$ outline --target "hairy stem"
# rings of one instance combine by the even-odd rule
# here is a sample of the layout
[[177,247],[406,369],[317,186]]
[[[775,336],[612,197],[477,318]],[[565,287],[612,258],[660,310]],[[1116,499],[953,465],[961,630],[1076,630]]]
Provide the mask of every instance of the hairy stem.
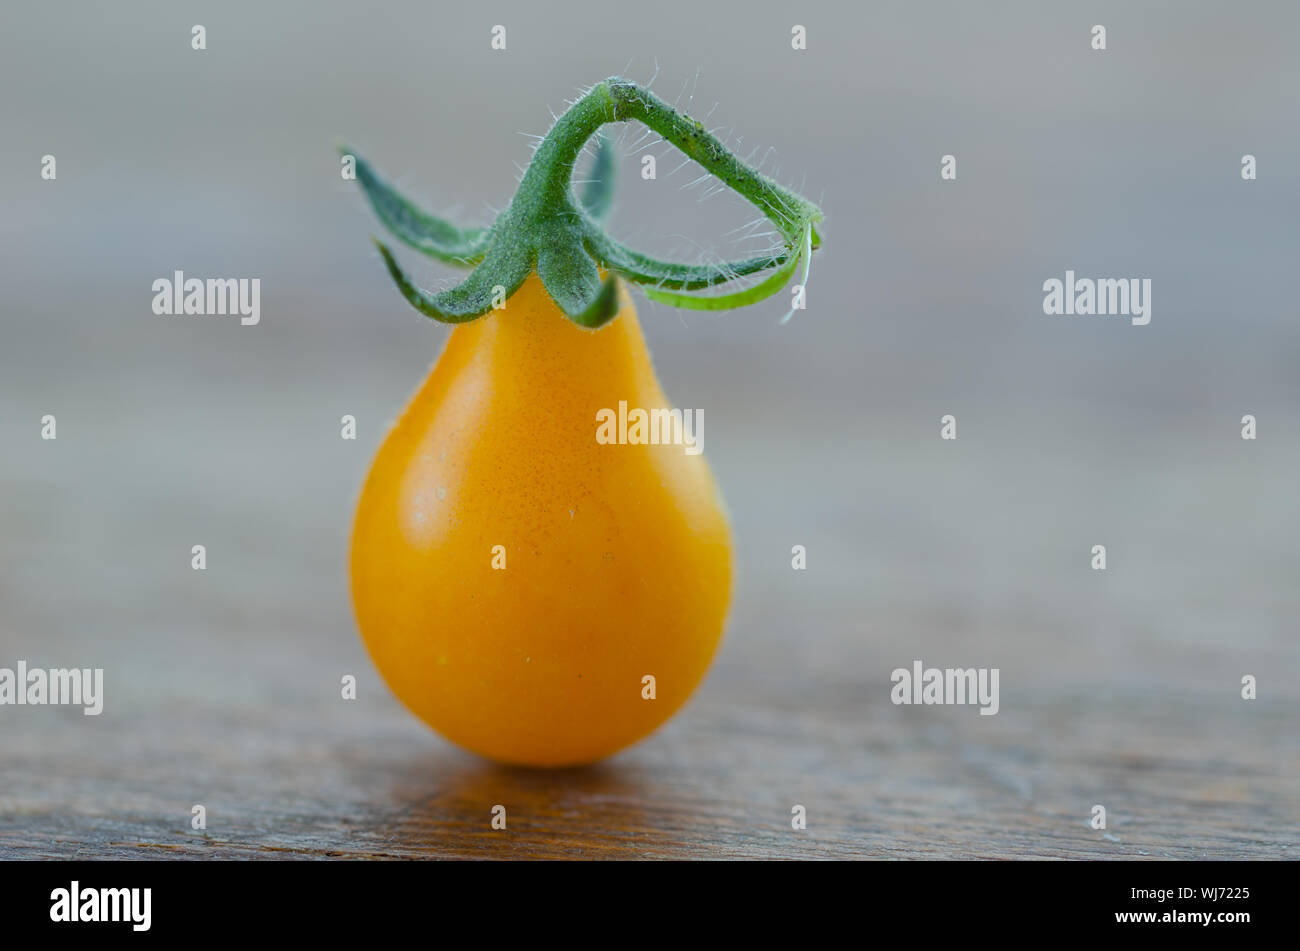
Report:
[[[595,85],[557,120],[537,149],[511,203],[490,229],[463,229],[417,210],[363,165],[363,183],[382,220],[405,242],[437,257],[478,265],[463,285],[436,295],[416,288],[382,244],[386,264],[406,299],[434,319],[459,322],[479,316],[491,306],[483,290],[497,284],[513,292],[532,268],[536,268],[553,299],[574,320],[588,327],[599,327],[616,313],[618,295],[595,277],[599,267],[632,281],[655,286],[646,293],[654,299],[682,307],[713,310],[742,306],[780,292],[802,261],[806,278],[811,251],[821,244],[815,224],[823,219],[819,207],[743,163],[697,120],[680,113],[639,84],[614,76]],[[580,201],[573,193],[573,170],[585,145],[606,123],[641,121],[761,211],[784,238],[784,248],[769,255],[711,265],[665,262],[622,246],[605,232],[600,222],[609,205],[613,167],[602,135],[593,176]],[[736,292],[715,296],[683,293],[711,287],[770,269],[768,278]]]

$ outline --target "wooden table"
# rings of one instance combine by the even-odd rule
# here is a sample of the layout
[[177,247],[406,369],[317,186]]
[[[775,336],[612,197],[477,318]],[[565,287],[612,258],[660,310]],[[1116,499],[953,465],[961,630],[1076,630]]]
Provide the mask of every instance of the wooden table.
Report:
[[[1067,444],[1036,448],[1039,468],[995,432],[943,447],[928,424],[891,429],[886,416],[856,417],[861,442],[802,432],[797,453],[773,452],[740,408],[713,394],[711,455],[733,515],[739,571],[729,632],[710,676],[690,704],[654,736],[599,766],[561,773],[500,769],[445,744],[405,712],[377,677],[353,629],[343,564],[351,500],[385,420],[417,374],[390,353],[338,395],[325,374],[227,385],[216,413],[206,392],[168,382],[179,403],[155,400],[152,382],[105,402],[94,379],[60,388],[60,440],[42,445],[33,426],[0,421],[9,455],[0,527],[0,664],[104,666],[107,700],[99,718],[68,708],[0,708],[0,857],[332,858],[1288,858],[1300,849],[1300,710],[1292,629],[1295,510],[1264,504],[1289,497],[1294,460],[1275,447],[1263,461],[1197,448],[1208,441],[1179,435],[1131,460],[1111,459],[1101,484]],[[973,707],[893,706],[889,672],[916,659],[938,666],[999,666],[1001,711],[985,718]],[[363,438],[345,443],[320,405],[355,407]],[[1246,470],[1260,515],[1240,521],[1231,474]],[[1091,572],[1086,553],[1098,521],[1112,548],[1109,570]],[[35,420],[37,381],[17,376],[8,403]],[[208,570],[190,570],[190,545],[208,544]],[[1259,700],[1239,698],[1241,674],[1259,676]],[[808,546],[808,570],[790,569],[791,543]],[[340,698],[342,675],[358,676],[358,699]],[[193,805],[206,806],[207,830],[190,829]],[[494,805],[507,807],[507,830],[490,828]],[[1095,804],[1107,808],[1106,830],[1088,825]],[[806,807],[807,830],[791,829],[793,806]],[[771,414],[764,422],[792,434],[797,423]]]
[[[104,666],[107,702],[99,718],[68,708],[0,707],[0,856],[303,858],[523,857],[606,858],[1288,858],[1300,849],[1300,701],[1293,636],[1296,561],[1293,453],[1277,442],[1250,456],[1215,447],[1202,426],[1088,466],[1104,439],[1051,406],[1006,417],[1031,430],[1073,435],[1018,448],[1017,429],[970,432],[946,447],[928,418],[901,427],[882,410],[800,433],[804,409],[760,416],[766,431],[722,391],[684,394],[685,404],[712,406],[710,455],[734,518],[738,573],[729,632],[710,676],[690,704],[654,736],[597,767],[550,774],[497,768],[445,744],[398,706],[371,666],[352,625],[344,564],[351,503],[381,429],[425,363],[418,354],[378,353],[341,385],[327,372],[232,380],[188,390],[179,370],[113,365],[111,375],[147,381],[112,391],[94,376],[42,392],[40,376],[11,375],[0,440],[9,449],[0,517],[0,665]],[[973,707],[893,706],[889,672],[916,659],[938,666],[998,666],[1001,712],[985,718]],[[345,442],[321,406],[351,408],[361,422],[361,439]],[[42,444],[31,421],[58,398],[60,439]],[[1100,535],[1111,543],[1108,571],[1091,571],[1087,547]],[[190,569],[190,546],[208,544],[208,569]],[[1239,678],[1259,677],[1259,700],[1241,700]],[[808,570],[791,570],[790,545],[807,545]],[[358,699],[340,698],[342,675],[357,675]],[[770,433],[785,433],[798,452],[772,451]],[[206,806],[207,830],[190,829],[193,805]],[[490,828],[495,804],[507,807],[507,830]],[[1107,808],[1106,830],[1088,825],[1095,804]],[[793,806],[807,808],[807,830],[791,829]]]
[[[1108,690],[1098,681],[1063,690],[1006,688],[998,716],[981,718],[974,708],[893,706],[881,679],[869,684],[855,669],[807,671],[758,634],[757,605],[739,609],[723,659],[694,701],[659,734],[604,764],[572,771],[543,772],[498,768],[444,744],[403,711],[380,684],[341,623],[320,637],[333,643],[313,655],[301,639],[241,638],[190,661],[189,680],[170,662],[140,660],[133,683],[109,683],[109,706],[98,720],[68,709],[8,709],[4,753],[0,806],[0,858],[45,857],[300,859],[349,858],[1287,858],[1296,853],[1296,706],[1225,698],[1207,707],[1204,694]],[[356,702],[338,699],[338,671],[357,671],[362,689]],[[190,809],[197,802],[207,807],[207,831],[190,830]],[[1090,809],[1098,802],[1109,810],[1106,831],[1089,828]],[[496,803],[507,806],[507,830],[493,831],[490,812]],[[807,830],[790,828],[795,803],[807,808]],[[223,685],[197,697],[194,683]]]

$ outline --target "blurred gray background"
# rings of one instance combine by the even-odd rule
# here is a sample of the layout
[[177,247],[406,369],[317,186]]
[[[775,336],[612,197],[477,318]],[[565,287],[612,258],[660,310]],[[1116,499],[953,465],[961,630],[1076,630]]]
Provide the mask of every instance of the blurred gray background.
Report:
[[[41,802],[77,813],[70,835],[110,820],[95,798],[96,749],[129,749],[146,802],[151,749],[196,766],[225,742],[265,742],[276,759],[276,723],[296,724],[326,760],[354,721],[336,700],[339,672],[356,672],[396,762],[438,743],[386,696],[355,635],[346,583],[346,542],[358,487],[385,428],[426,373],[448,333],[401,301],[367,239],[380,229],[355,184],[340,180],[335,146],[345,140],[430,208],[482,224],[508,202],[530,145],[581,86],[623,71],[717,127],[728,143],[773,150],[765,169],[822,203],[827,216],[804,310],[783,326],[784,301],[704,316],[637,300],[659,374],[673,403],[707,410],[706,448],[731,510],[739,560],[732,623],[711,682],[760,696],[841,691],[849,758],[858,719],[899,715],[887,702],[889,670],[911,664],[1000,666],[1003,713],[962,729],[990,729],[1040,698],[1188,709],[1198,731],[1240,714],[1239,677],[1255,673],[1267,715],[1294,723],[1298,707],[1300,344],[1294,283],[1300,174],[1298,8],[1288,3],[921,4],[660,2],[641,10],[604,4],[253,3],[4,4],[0,30],[0,662],[106,667],[108,713],[91,723],[62,711],[0,710],[0,810],[11,828],[56,828]],[[682,189],[699,171],[659,144],[659,180],[642,181],[636,157],[624,156],[612,230],[634,246],[687,258],[745,253],[726,233],[754,216],[737,196]],[[262,322],[154,316],[150,283],[180,269],[188,276],[262,278]],[[1087,277],[1150,277],[1153,321],[1043,316],[1041,284],[1070,268]],[[1295,775],[1296,743],[1243,726],[1227,745]],[[454,278],[453,270],[404,252],[425,287]],[[1107,545],[1109,570],[1089,570],[1091,545]],[[808,571],[789,570],[791,545],[808,547]],[[939,418],[957,416],[959,440],[939,440]],[[208,571],[189,569],[191,545],[207,545]],[[338,438],[343,413],[359,419],[357,442]],[[1088,48],[1093,23],[1107,26],[1108,51]],[[1258,181],[1240,179],[1242,154],[1258,156]],[[38,438],[45,413],[58,416],[58,441]],[[807,26],[808,50],[790,49],[791,24]],[[507,51],[489,49],[489,28],[507,26]],[[939,180],[943,154],[957,156],[957,181]],[[1258,417],[1258,441],[1238,437],[1245,413]],[[189,48],[193,23],[207,27],[207,51]],[[39,178],[45,153],[57,156],[57,181]],[[1293,820],[1294,784],[1273,805]]]

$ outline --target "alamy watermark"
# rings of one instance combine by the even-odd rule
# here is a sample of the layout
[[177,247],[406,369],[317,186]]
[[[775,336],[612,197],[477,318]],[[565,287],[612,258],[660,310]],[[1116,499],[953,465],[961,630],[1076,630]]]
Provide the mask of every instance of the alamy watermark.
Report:
[[1043,283],[1044,298],[1043,312],[1048,315],[1123,316],[1130,317],[1132,325],[1139,326],[1149,324],[1151,317],[1151,278],[1109,279],[1076,278],[1074,270],[1066,270],[1064,281],[1052,277]]
[[924,668],[921,660],[915,660],[911,669],[897,668],[891,673],[891,701],[896,705],[919,704],[980,705],[980,715],[996,715],[1000,707],[999,696],[999,668],[977,668],[955,669]]
[[98,716],[103,711],[103,668],[75,668],[28,668],[26,661],[19,660],[15,668],[0,668],[0,705],[81,705],[86,716]]
[[241,325],[252,326],[260,322],[260,278],[214,279],[185,278],[182,271],[175,271],[172,279],[160,278],[153,281],[152,290],[156,293],[151,304],[155,315],[239,315]]
[[596,414],[596,442],[602,445],[614,444],[627,445],[683,445],[686,455],[699,455],[703,450],[703,410],[654,408],[649,410],[638,408],[628,409],[627,401],[619,401],[617,412],[609,408],[599,409]]
[[68,888],[56,888],[51,893],[50,920],[57,923],[97,922],[102,923],[130,923],[135,932],[149,931],[151,927],[151,888],[84,888],[79,881],[73,880]]

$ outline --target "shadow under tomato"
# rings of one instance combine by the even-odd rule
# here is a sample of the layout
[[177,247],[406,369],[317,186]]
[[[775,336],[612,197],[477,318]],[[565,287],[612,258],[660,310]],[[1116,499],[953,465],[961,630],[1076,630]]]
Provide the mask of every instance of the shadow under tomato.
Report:
[[630,858],[656,855],[665,843],[662,831],[653,828],[643,803],[655,801],[655,781],[645,768],[629,756],[582,767],[546,770],[502,766],[453,750],[413,768],[394,785],[393,798],[413,803],[378,830],[400,851],[438,856],[521,858]]

